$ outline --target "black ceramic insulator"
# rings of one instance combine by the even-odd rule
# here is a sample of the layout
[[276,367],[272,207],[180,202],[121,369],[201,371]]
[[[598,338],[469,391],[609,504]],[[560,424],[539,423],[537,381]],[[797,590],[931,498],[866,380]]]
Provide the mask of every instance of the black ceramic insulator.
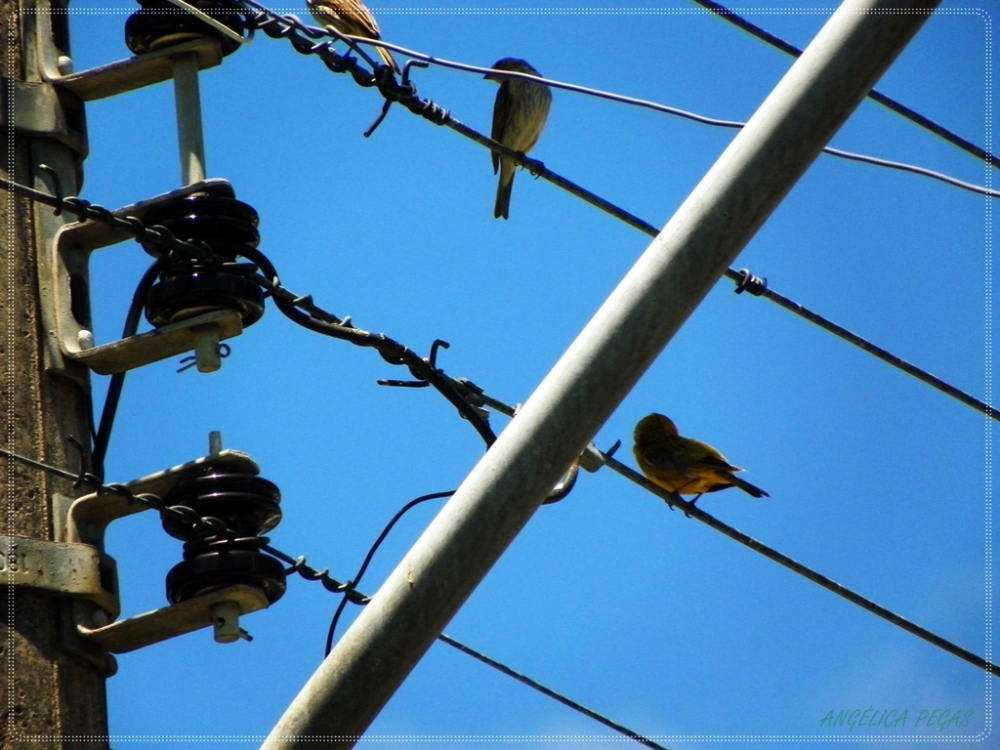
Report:
[[[262,477],[246,474],[211,473],[185,482],[175,487],[163,497],[163,502],[168,507],[178,505],[189,507],[199,516],[216,518],[222,521],[228,530],[240,537],[254,537],[266,533],[276,527],[281,519],[280,492],[277,486]],[[195,531],[183,522],[170,515],[164,515],[163,528],[173,537],[188,541],[196,540],[201,532]]]
[[259,551],[260,547],[269,541],[264,537],[252,538],[228,540],[206,544],[195,541],[185,545],[184,561],[175,566],[167,575],[166,588],[168,600],[172,603],[178,603],[219,589],[238,584],[249,585],[262,591],[270,603],[275,603],[286,591],[286,576],[284,568],[280,561]]
[[[201,37],[210,37],[219,40],[224,55],[229,55],[242,45],[238,42],[190,13],[185,12],[168,0],[137,0],[142,9],[130,16],[125,23],[125,35],[126,45],[134,54],[139,55]],[[244,27],[243,22],[233,3],[225,0],[186,0],[190,4],[243,36]]]
[[[248,277],[255,271],[254,266],[235,262],[246,250],[256,248],[260,241],[257,213],[251,206],[235,199],[229,191],[205,191],[175,199],[147,211],[143,219],[147,226],[162,225],[178,239],[188,241],[202,241],[210,247],[216,258],[212,262],[178,255],[165,267],[157,284],[152,287],[147,297],[145,313],[151,324],[158,327],[210,311],[230,309],[239,312],[245,327],[259,320],[264,311],[264,293],[258,284]],[[147,252],[159,256],[164,250],[148,240],[142,245]]]

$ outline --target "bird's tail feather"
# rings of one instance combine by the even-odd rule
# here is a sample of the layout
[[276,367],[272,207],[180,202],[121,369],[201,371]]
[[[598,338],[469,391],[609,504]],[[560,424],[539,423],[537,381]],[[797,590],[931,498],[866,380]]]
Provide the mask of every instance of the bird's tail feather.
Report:
[[733,484],[746,492],[755,498],[770,497],[769,493],[739,477],[730,475],[729,479]]
[[512,191],[512,187],[514,176],[514,170],[512,166],[509,169],[507,162],[502,162],[501,167],[501,172],[497,191],[494,214],[495,218],[499,218],[508,219],[510,202]]

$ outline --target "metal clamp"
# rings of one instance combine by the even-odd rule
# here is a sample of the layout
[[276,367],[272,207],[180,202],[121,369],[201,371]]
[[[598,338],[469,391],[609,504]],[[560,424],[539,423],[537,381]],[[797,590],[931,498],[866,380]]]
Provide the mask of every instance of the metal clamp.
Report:
[[[18,81],[13,81],[11,87],[4,85],[0,91],[0,128],[7,129],[12,126],[15,134],[36,138],[52,138],[72,149],[82,161],[88,155],[89,149],[85,121],[85,112],[82,100],[75,94],[67,90],[61,90],[49,83]],[[8,90],[13,101],[6,101]]]
[[55,542],[18,536],[0,536],[0,582],[33,589],[55,597],[86,600],[100,607],[112,620],[120,614],[116,569],[114,560],[89,544]]

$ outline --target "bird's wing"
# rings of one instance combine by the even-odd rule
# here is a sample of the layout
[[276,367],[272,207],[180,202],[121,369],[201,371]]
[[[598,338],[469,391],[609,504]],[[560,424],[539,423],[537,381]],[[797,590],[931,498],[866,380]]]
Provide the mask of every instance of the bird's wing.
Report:
[[688,439],[691,446],[692,454],[692,461],[695,461],[706,469],[722,471],[728,473],[740,472],[744,470],[729,463],[724,456],[711,446],[696,440]]
[[[491,139],[503,143],[506,133],[507,122],[513,113],[514,103],[508,86],[502,82],[499,88],[494,106]],[[494,174],[499,170],[500,155],[495,152],[491,152]]]

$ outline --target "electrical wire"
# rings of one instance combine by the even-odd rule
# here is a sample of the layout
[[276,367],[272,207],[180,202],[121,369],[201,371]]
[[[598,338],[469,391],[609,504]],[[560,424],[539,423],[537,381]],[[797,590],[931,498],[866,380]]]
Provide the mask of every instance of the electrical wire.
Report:
[[[366,571],[376,552],[391,530],[404,514],[414,507],[427,501],[445,498],[454,495],[454,490],[423,495],[405,504],[393,517],[385,527],[371,547],[358,571],[354,577],[345,584],[345,594],[354,590]],[[327,635],[324,655],[328,656],[331,651],[336,627],[349,597],[345,595],[339,604],[331,621]]]
[[729,269],[724,274],[738,285],[734,291],[739,294],[745,291],[755,296],[762,296],[774,303],[835,335],[853,345],[967,405],[995,420],[1000,421],[1000,410],[888,351],[798,303],[768,288],[767,280],[754,276],[747,268],[736,271]]
[[[1000,159],[984,149],[892,98],[872,88],[868,97],[944,139],[993,167],[1000,167]],[[791,56],[798,57],[802,54],[802,50],[751,22],[725,6],[712,0],[691,0],[718,16]]]
[[[555,175],[547,170],[537,171],[534,167],[541,164],[501,145],[485,136],[473,137],[470,128],[453,128],[450,114],[444,111],[444,122],[435,120],[441,116],[439,108],[429,101],[414,105],[416,90],[408,80],[408,73],[404,73],[405,87],[400,87],[391,75],[381,76],[376,82],[369,73],[368,78],[346,59],[332,52],[328,43],[313,44],[309,39],[294,40],[296,31],[311,37],[332,36],[356,46],[358,42],[386,48],[419,62],[479,74],[493,73],[493,69],[439,58],[394,44],[333,32],[323,32],[305,24],[295,16],[282,16],[252,0],[240,0],[248,9],[249,22],[270,36],[287,38],[301,54],[318,54],[334,72],[352,72],[359,85],[378,87],[388,103],[394,101],[405,105],[415,113],[432,119],[437,124],[449,126],[496,152],[510,157],[533,174],[567,189],[567,185],[550,178]],[[547,78],[505,71],[505,77],[525,79],[551,87],[661,112],[715,127],[739,129],[745,126],[743,122],[713,118],[654,102]],[[1000,191],[977,185],[928,168],[833,148],[828,146],[822,151],[837,157],[890,169],[899,170],[930,178],[958,188],[993,198],[1000,197]]]
[[581,713],[595,720],[633,740],[654,750],[666,750],[663,746],[644,736],[640,735],[625,727],[542,685],[531,678],[524,675],[443,633],[438,636],[439,640],[497,670],[504,674]]
[[[379,348],[384,359],[392,364],[407,364],[415,377],[432,384],[472,423],[489,446],[496,438],[477,407],[487,405],[496,410],[496,404],[477,403],[475,394],[459,381],[450,378],[437,368],[434,353],[441,342],[436,342],[427,361],[383,334],[372,334],[354,327],[348,319],[343,320],[317,306],[310,296],[298,296],[283,287],[277,277],[268,273],[267,277],[259,276],[254,279],[270,293],[281,311],[296,322],[324,334],[348,340],[357,345]],[[768,287],[767,280],[753,275],[748,269],[736,270],[729,268],[724,274],[736,284],[736,293],[746,292],[766,299],[797,315],[995,420],[1000,421],[1000,410],[907,361]],[[194,256],[207,251],[203,246],[177,240],[163,227],[146,227],[135,218],[119,219],[106,209],[75,197],[61,199],[0,177],[0,184],[52,207],[77,212],[81,219],[113,220],[139,237],[154,237],[162,246],[188,252]],[[659,232],[654,226],[594,195],[596,205],[607,204],[608,212],[654,238]],[[256,258],[273,272],[273,267],[261,253]]]
[[[533,689],[637,742],[655,750],[667,750],[663,746],[555,691],[527,676],[467,645],[441,632],[437,637],[438,640],[516,680]],[[345,583],[338,583],[329,577],[327,570],[319,571],[306,565],[304,556],[295,558],[266,544],[260,549],[292,565],[286,573],[296,572],[308,580],[320,580],[328,591],[346,594],[338,606],[338,613],[342,611],[349,598],[352,603],[363,605],[370,601],[370,597],[360,593],[353,587],[360,575]],[[434,499],[431,495],[410,502],[400,511],[380,537],[380,541],[399,517],[419,501]],[[374,551],[374,546],[366,561],[366,565]],[[436,493],[443,496],[453,493]],[[331,651],[328,646],[326,655]]]
[[[432,102],[419,100],[413,90],[409,90],[408,99],[401,93],[399,101],[412,111],[437,124],[447,126],[483,146],[512,159],[534,175],[550,182],[649,236],[656,237],[660,230],[637,216],[550,170],[542,163],[496,142],[454,118]],[[1000,421],[1000,413],[993,407],[920,368],[909,363],[801,305],[768,289],[760,295],[870,353],[994,419]],[[255,18],[264,32],[271,36],[293,38],[296,27],[293,21],[271,14],[265,9],[260,12],[267,19]],[[305,54],[332,55],[328,47],[307,46],[294,48]],[[437,63],[479,71],[486,69],[424,56]],[[730,268],[724,273],[738,283],[744,273]],[[402,54],[420,55],[397,45],[385,44],[389,48]],[[837,155],[852,159],[861,155],[835,150]],[[720,126],[735,127],[741,124],[727,121],[715,121]],[[246,4],[261,9],[264,8],[251,0],[240,0]],[[893,162],[897,168],[910,170],[911,166]],[[572,86],[549,80],[552,85]],[[942,175],[936,175],[948,181],[955,179]],[[322,58],[334,69],[326,56]],[[963,183],[963,187],[976,187]]]
[[[105,477],[105,460],[110,441],[111,434],[127,371],[111,375],[98,430],[94,438],[94,448],[92,452],[93,471],[101,482]],[[166,264],[166,257],[161,257],[154,262],[141,278],[134,293],[123,328],[122,339],[129,338],[137,333],[141,315],[149,291]]]
[[606,466],[664,500],[672,508],[676,506],[681,508],[687,516],[692,517],[798,574],[910,633],[968,662],[994,676],[1000,677],[1000,667],[970,651],[961,647],[910,621],[871,600],[864,597],[717,519],[699,508],[695,503],[683,500],[680,496],[663,489],[626,465],[611,457],[606,457]]
[[[601,463],[664,500],[670,508],[680,507],[687,517],[692,517],[817,584],[901,628],[995,676],[1000,677],[1000,667],[969,651],[904,618],[888,609],[800,563],[708,514],[693,502],[683,500],[680,495],[667,491],[610,455],[614,450],[604,453],[594,450],[601,455]],[[514,412],[513,408],[491,397],[491,401],[500,405],[505,413]]]
[[[440,392],[478,432],[488,447],[497,438],[481,413],[458,394],[432,358],[424,359],[407,347],[383,334],[365,331],[354,326],[349,318],[341,319],[317,306],[310,295],[296,295],[282,285],[273,265],[260,250],[246,246],[239,253],[260,268],[262,274],[249,277],[268,292],[281,312],[291,320],[311,330],[364,347],[375,349],[388,364],[407,366],[414,378],[427,382]],[[54,208],[57,215],[63,211],[74,214],[81,220],[101,221],[126,230],[141,242],[169,250],[176,250],[198,260],[209,261],[216,259],[209,245],[201,241],[190,242],[177,239],[167,228],[159,225],[148,226],[136,217],[119,217],[106,208],[75,196],[52,195],[1,177],[0,186]]]

